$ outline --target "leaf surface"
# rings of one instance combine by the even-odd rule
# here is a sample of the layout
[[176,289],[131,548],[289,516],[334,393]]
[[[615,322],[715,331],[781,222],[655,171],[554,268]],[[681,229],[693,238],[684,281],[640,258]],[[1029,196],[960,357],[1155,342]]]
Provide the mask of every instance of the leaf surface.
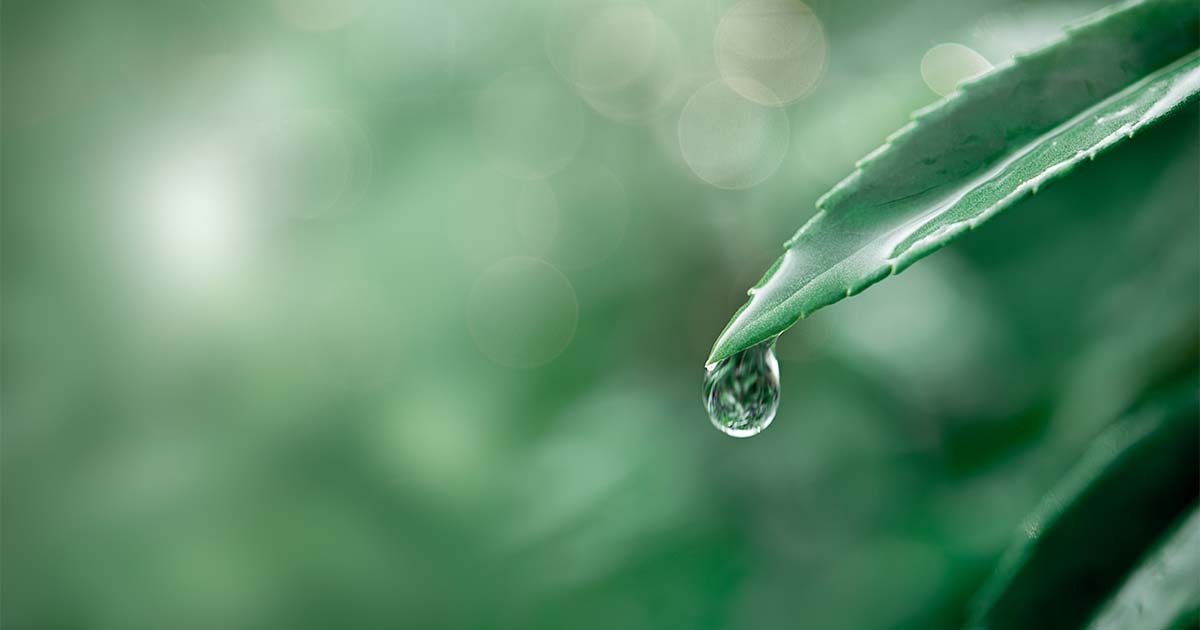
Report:
[[1081,628],[1127,577],[1139,559],[1185,510],[1196,501],[1200,485],[1195,473],[1200,464],[1200,398],[1193,373],[1172,389],[1153,397],[1104,432],[1070,473],[1049,493],[1021,526],[1021,531],[974,602],[972,629]]
[[1196,98],[1200,90],[1200,5],[1191,0],[1150,0],[1121,4],[1067,30],[1064,39],[1022,56],[966,84],[946,99],[913,115],[913,121],[889,137],[886,143],[857,164],[857,170],[817,201],[818,213],[785,244],[786,251],[749,293],[752,298],[732,318],[714,345],[708,365],[775,336],[814,311],[860,291],[942,247],[1085,160],[1124,141]]
[[1200,508],[1193,508],[1182,524],[1147,556],[1114,597],[1088,626],[1090,630],[1121,630],[1129,628],[1165,628],[1180,627],[1193,623],[1200,608]]

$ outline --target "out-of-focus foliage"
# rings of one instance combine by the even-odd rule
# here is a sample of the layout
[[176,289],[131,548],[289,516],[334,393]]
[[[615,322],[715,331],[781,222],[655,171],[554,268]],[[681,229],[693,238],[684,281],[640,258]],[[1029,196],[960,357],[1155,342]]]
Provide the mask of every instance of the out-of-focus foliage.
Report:
[[169,628],[357,627],[596,628],[961,627],[967,606],[1020,522],[1098,434],[1160,371],[1195,358],[1200,296],[1196,109],[1181,113],[904,274],[812,317],[778,342],[783,398],[775,424],[752,440],[734,441],[711,428],[699,400],[701,365],[713,339],[784,234],[808,217],[810,204],[915,110],[936,100],[951,42],[997,64],[1103,3],[815,1],[791,23],[810,43],[769,53],[817,60],[819,72],[736,77],[773,38],[731,2],[511,2],[339,0],[6,0],[0,21],[2,221],[0,607],[4,627]]
[[1200,578],[1200,513],[1193,508],[1182,521],[1142,563],[1112,600],[1091,623],[1089,628],[1097,630],[1138,627],[1156,627],[1177,628],[1194,627],[1200,620],[1200,595],[1195,587]]
[[[1200,411],[1194,371],[1162,391],[1153,392],[1126,418],[1108,429],[1090,447],[1086,455],[1022,524],[1022,533],[983,590],[975,608],[973,628],[1023,628],[1033,626],[1082,627],[1129,576],[1139,561],[1200,496],[1200,484],[1195,473],[1200,467]],[[1128,627],[1165,627],[1171,624],[1152,624],[1147,620]],[[1170,611],[1150,611],[1148,615],[1172,617]]]

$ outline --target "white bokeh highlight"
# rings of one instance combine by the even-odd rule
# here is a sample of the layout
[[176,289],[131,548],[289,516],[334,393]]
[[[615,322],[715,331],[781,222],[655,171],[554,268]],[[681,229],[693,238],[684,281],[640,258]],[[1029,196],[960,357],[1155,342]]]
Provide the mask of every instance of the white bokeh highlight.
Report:
[[[577,87],[578,94],[595,111],[606,118],[623,123],[644,123],[662,116],[679,91],[682,53],[678,37],[666,22],[651,14],[646,10],[646,27],[640,22],[638,32],[644,39],[636,48],[649,47],[649,60],[625,80],[600,88]],[[606,32],[603,38],[597,37],[595,41],[625,41],[619,32]],[[584,39],[576,50],[576,58],[587,56],[587,46],[594,42]],[[605,25],[613,25],[606,21]]]
[[[730,86],[728,81],[716,80],[699,89],[684,106],[678,122],[678,137],[681,153],[688,166],[696,176],[714,186],[726,189],[740,189],[754,186],[768,178],[778,169],[787,153],[790,142],[790,127],[786,113],[781,108],[765,106],[748,100]],[[742,86],[744,91],[767,90],[759,84],[741,85],[751,81],[739,78],[733,84]]]
[[154,277],[146,278],[156,292],[183,297],[198,297],[223,292],[243,275],[253,256],[256,223],[236,143],[195,138],[179,138],[150,163],[137,200],[138,266]]
[[544,48],[546,57],[560,76],[575,88],[587,90],[614,89],[633,80],[648,68],[653,58],[656,34],[655,16],[645,3],[638,0],[560,0],[551,7],[544,25]]
[[955,91],[960,82],[986,72],[992,68],[992,64],[980,54],[967,46],[956,43],[943,43],[935,46],[925,53],[921,61],[920,70],[923,79],[930,89],[940,95],[945,96]]
[[784,105],[803,98],[816,87],[824,72],[828,56],[828,46],[822,24],[809,6],[798,0],[742,0],[727,12],[718,25],[714,41],[714,50],[719,71],[731,87],[744,97],[762,105]]
[[633,81],[648,70],[654,57],[658,30],[657,19],[648,7],[636,5],[615,5],[596,10],[571,38],[572,43],[568,61],[559,64],[568,79],[578,87],[590,90],[609,90],[619,88]]

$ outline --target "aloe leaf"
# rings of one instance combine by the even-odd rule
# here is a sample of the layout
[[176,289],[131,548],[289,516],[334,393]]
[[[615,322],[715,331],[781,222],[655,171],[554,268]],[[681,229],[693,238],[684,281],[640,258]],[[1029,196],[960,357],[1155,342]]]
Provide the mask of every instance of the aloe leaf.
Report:
[[971,628],[994,630],[1038,627],[1055,628],[1080,628],[1127,577],[1136,563],[1198,496],[1196,473],[1200,458],[1196,445],[1200,438],[1200,401],[1193,372],[1180,386],[1147,401],[1102,434],[1080,461],[1024,522],[1019,534],[974,602]]
[[1063,39],[1017,58],[959,87],[958,91],[936,104],[913,114],[913,121],[889,137],[886,143],[857,164],[857,170],[817,201],[818,213],[785,244],[785,252],[750,292],[751,299],[735,315],[715,343],[707,363],[713,363],[777,335],[811,312],[858,292],[944,246],[1083,161],[1127,139],[1193,100],[1200,90],[1200,6],[1193,0],[1152,0],[1120,4],[1068,30]]
[[1121,630],[1129,628],[1165,628],[1180,627],[1193,623],[1200,606],[1200,509],[1194,508],[1178,528],[1149,554],[1112,599],[1088,626],[1090,630]]

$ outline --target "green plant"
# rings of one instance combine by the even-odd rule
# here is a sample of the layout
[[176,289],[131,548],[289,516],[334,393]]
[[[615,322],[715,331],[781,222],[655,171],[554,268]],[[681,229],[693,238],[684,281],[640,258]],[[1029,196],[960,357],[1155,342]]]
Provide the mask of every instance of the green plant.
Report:
[[1188,103],[1200,92],[1200,24],[1195,3],[1187,0],[1124,3],[1069,30],[1063,40],[1018,58],[1009,65],[960,86],[960,90],[938,104],[915,113],[912,121],[859,163],[857,170],[816,202],[820,211],[785,244],[785,252],[749,292],[752,298],[733,317],[715,343],[706,363],[713,363],[776,336],[810,313],[861,291],[949,243],[1083,161],[1127,139]]
[[[1134,138],[1140,131],[1181,110],[1200,95],[1200,6],[1189,0],[1124,2],[1070,29],[1063,38],[967,83],[946,99],[913,115],[913,120],[857,164],[857,170],[817,201],[818,213],[787,241],[784,253],[749,292],[750,300],[735,314],[717,340],[707,361],[711,375],[750,353],[765,353],[776,337],[808,315],[898,273],[1105,150]],[[1168,387],[1150,388],[1127,416],[1098,438],[1089,453],[1030,516],[974,604],[970,623],[973,628],[1106,628],[1181,627],[1197,623],[1200,607],[1200,561],[1197,557],[1198,518],[1196,511],[1200,408],[1197,404],[1197,374],[1191,371]]]
[[[1138,600],[1158,600],[1157,594],[1180,589],[1187,578],[1156,579],[1126,575],[1138,566],[1139,558],[1159,539],[1169,540],[1169,527],[1196,502],[1200,430],[1196,375],[1193,371],[1166,388],[1154,390],[1124,418],[1098,437],[1086,455],[1022,524],[1019,535],[976,600],[973,628],[1081,627],[1123,582],[1130,593],[1113,602],[1116,608],[1137,607]],[[1200,604],[1200,594],[1192,587],[1183,598],[1163,596],[1163,602],[1176,602],[1178,609],[1153,613],[1172,622],[1193,613]],[[1171,559],[1171,567],[1195,580],[1196,559]],[[1127,614],[1113,611],[1104,614],[1115,618]],[[1152,555],[1142,565],[1153,565],[1157,561]]]

